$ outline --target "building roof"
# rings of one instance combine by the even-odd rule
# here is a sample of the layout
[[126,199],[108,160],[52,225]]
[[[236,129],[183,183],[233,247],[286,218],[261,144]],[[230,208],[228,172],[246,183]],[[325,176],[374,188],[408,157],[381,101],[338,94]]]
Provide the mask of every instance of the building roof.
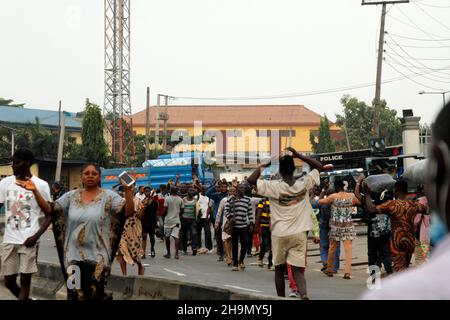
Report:
[[[305,125],[317,126],[320,124],[321,116],[313,111],[302,105],[170,105],[167,110],[169,117],[168,126],[172,127],[179,126],[181,127],[192,126],[194,121],[202,121],[204,126],[249,126],[253,125],[262,126],[307,126]],[[133,122],[133,126],[145,126],[146,122],[146,111],[145,109],[132,116]],[[151,105],[150,112],[151,125],[153,128],[156,111],[156,107]],[[165,106],[160,106],[160,112],[165,111]]]
[[[29,108],[24,108],[5,106],[0,106],[0,123],[8,123],[14,125],[24,125],[35,124],[36,120],[34,119],[39,118],[40,124],[44,127],[52,127],[56,128],[59,127],[59,111],[37,109]],[[76,113],[66,112],[66,129],[73,130],[81,130],[82,126],[81,119],[76,117]]]

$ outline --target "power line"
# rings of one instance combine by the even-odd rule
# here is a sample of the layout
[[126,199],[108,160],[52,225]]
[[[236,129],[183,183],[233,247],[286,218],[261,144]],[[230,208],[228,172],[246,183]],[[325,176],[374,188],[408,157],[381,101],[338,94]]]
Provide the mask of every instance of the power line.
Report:
[[[450,49],[450,45],[448,46],[418,46],[410,45],[400,44],[402,45],[396,44],[391,44],[391,45],[404,47],[409,48],[426,49]],[[386,44],[389,42],[385,41]]]
[[434,17],[421,7],[415,2],[412,3],[416,6],[428,16],[436,22],[448,30],[450,30],[450,28]]
[[[412,40],[418,41],[438,41],[436,40],[432,39],[416,38],[405,36],[404,36],[389,32],[386,32],[388,35],[400,38]],[[450,39],[444,39],[442,38],[438,40],[439,41],[450,41]]]
[[443,90],[445,89],[440,89],[426,85],[413,79],[412,78],[414,77],[407,75],[406,75],[393,66],[387,61],[385,61],[390,67],[398,73],[400,74],[409,80],[417,84],[430,89],[439,91],[440,90],[444,91]]
[[[424,31],[419,27],[416,25],[414,25],[407,23],[400,19],[396,17],[391,14],[390,17],[390,18],[395,20],[401,23],[402,24],[407,26],[413,29],[418,30],[422,32]],[[426,41],[445,41],[450,40],[450,39],[441,39],[437,40],[431,39],[421,39],[419,40]],[[433,35],[435,38],[441,36]],[[411,38],[409,39],[413,39],[415,38]],[[431,35],[433,34],[428,34]]]
[[[413,68],[416,66],[412,65],[412,64],[409,66],[402,64],[395,59],[390,55],[387,52],[387,54],[395,63],[396,64],[401,66],[414,74],[417,74],[417,71],[411,70],[410,67],[414,67]],[[437,80],[429,77],[425,75],[421,75],[420,77],[424,78],[431,81],[448,84],[449,82],[450,84],[450,77],[446,79],[448,81]]]
[[[404,53],[415,61],[422,66],[430,69],[434,69],[428,66],[420,61],[415,59],[412,55],[407,52],[409,51],[407,51],[400,46],[399,45],[400,51],[401,49]],[[388,32],[388,35],[394,43],[398,44],[390,35]],[[450,75],[444,72],[439,72],[447,76]],[[398,53],[392,48],[390,49],[398,55]]]
[[435,5],[427,4],[423,1],[413,1],[411,2],[418,3],[421,5],[435,8],[450,8],[450,6],[445,6]]
[[411,59],[421,61],[450,61],[450,58],[419,58],[411,57],[405,56],[407,57],[397,54],[396,55],[405,59]]
[[[433,72],[439,72],[438,69],[432,69],[430,70],[429,68],[421,67],[417,66],[412,64],[408,61],[404,61],[411,64],[409,65],[409,66],[415,69],[423,71],[423,70],[430,71],[431,71],[430,74]],[[450,78],[450,74],[448,74],[448,77],[443,77],[435,75],[433,76],[438,77],[445,79]],[[450,70],[450,66],[447,66],[447,68],[443,68],[439,70]],[[389,53],[390,52],[386,52],[386,56],[387,55],[395,61]],[[400,64],[402,63],[397,63],[398,65],[402,66],[406,66],[408,65]]]
[[[425,34],[431,37],[432,38],[434,38],[439,37],[435,35],[430,33],[423,29],[419,26],[410,18],[398,7],[397,6],[398,11],[405,17],[419,30]],[[437,42],[441,42],[441,41],[437,39],[432,39]]]
[[[221,101],[254,100],[268,100],[290,98],[309,96],[325,94],[346,91],[360,89],[373,86],[376,84],[373,82],[371,83],[359,84],[343,87],[312,91],[292,93],[282,94],[276,95],[258,96],[236,97],[201,97],[179,96],[168,95],[170,99],[177,100],[196,100]],[[427,72],[410,74],[384,80],[382,84],[390,83],[402,80],[406,78],[412,78],[423,75],[430,74],[438,71],[429,71]]]

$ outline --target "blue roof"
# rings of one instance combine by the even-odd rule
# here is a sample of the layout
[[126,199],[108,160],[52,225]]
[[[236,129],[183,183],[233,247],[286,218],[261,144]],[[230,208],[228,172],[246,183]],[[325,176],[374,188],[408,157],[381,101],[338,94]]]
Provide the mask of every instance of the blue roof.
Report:
[[[18,124],[22,125],[31,124],[35,124],[35,117],[39,118],[40,124],[45,127],[59,127],[59,112],[57,111],[37,109],[27,108],[22,108],[6,106],[0,106],[0,122],[5,123]],[[81,130],[82,126],[82,120],[76,117],[76,113],[66,112],[66,128],[70,128],[77,129]]]

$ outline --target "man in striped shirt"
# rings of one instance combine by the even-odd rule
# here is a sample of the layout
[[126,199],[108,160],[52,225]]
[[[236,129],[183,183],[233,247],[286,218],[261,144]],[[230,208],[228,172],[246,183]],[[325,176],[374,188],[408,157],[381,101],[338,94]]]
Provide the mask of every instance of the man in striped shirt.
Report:
[[[244,260],[247,252],[248,240],[248,234],[249,230],[253,230],[253,213],[251,201],[251,198],[244,195],[246,187],[244,184],[239,184],[237,188],[237,194],[234,196],[228,199],[224,212],[227,219],[229,220],[234,218],[234,223],[231,236],[232,238],[232,248],[233,264],[232,271],[238,271],[238,263],[241,270],[245,269]],[[239,241],[241,244],[241,250],[238,260],[238,249]]]

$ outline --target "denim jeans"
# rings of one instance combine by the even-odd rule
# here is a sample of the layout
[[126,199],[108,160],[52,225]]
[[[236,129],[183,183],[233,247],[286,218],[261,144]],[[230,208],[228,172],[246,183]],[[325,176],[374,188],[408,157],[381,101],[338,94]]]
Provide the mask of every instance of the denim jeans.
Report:
[[212,244],[211,231],[209,219],[207,222],[207,220],[202,218],[197,225],[197,238],[198,246],[200,247],[202,246],[202,242],[201,238],[202,234],[202,230],[204,227],[205,235],[205,246],[208,250],[212,250],[213,245]]
[[[322,263],[324,267],[327,266],[328,258],[328,254],[330,245],[329,232],[331,230],[322,223],[320,225],[320,252]],[[334,266],[333,270],[337,272],[339,268],[340,246],[341,245],[337,245],[336,253],[334,257]]]
[[222,237],[222,225],[220,224],[218,228],[215,229],[215,238],[217,246],[217,254],[221,257],[225,256],[224,255],[224,247]]
[[188,233],[190,233],[191,245],[193,251],[198,249],[197,248],[197,230],[196,221],[193,219],[186,219],[182,218],[181,221],[181,228],[182,246],[182,250],[186,252],[187,250],[188,237]]
[[159,218],[159,229],[161,237],[161,239],[164,239],[164,222],[165,218],[166,217],[162,216],[157,217]]

